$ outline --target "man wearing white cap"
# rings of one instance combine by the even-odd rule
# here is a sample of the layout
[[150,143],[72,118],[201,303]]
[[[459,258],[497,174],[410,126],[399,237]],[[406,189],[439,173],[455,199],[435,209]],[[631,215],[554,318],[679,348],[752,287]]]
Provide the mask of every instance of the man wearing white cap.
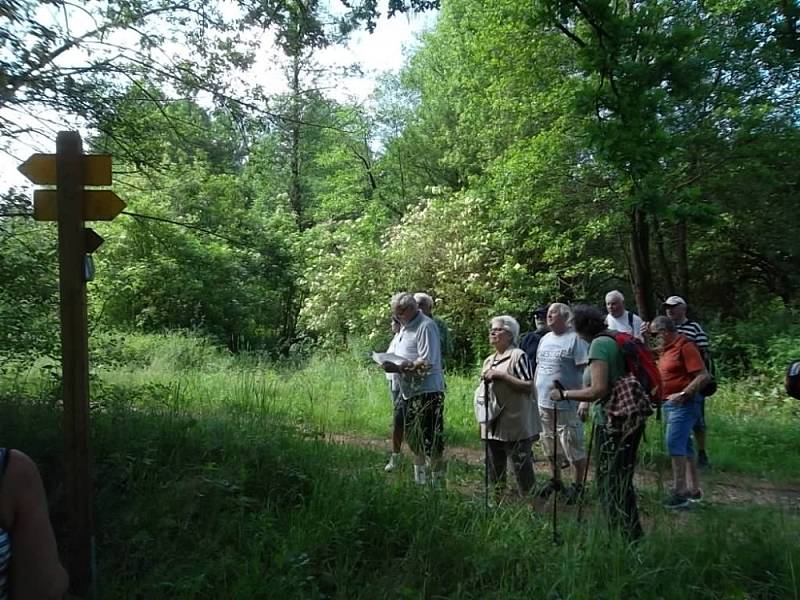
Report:
[[[667,316],[675,323],[677,331],[693,342],[698,348],[706,364],[709,351],[709,337],[697,321],[692,321],[687,318],[687,303],[682,297],[674,295],[667,298],[663,304]],[[706,468],[710,466],[706,450],[705,397],[703,397],[701,404],[701,418],[693,430],[698,452],[698,466]]]

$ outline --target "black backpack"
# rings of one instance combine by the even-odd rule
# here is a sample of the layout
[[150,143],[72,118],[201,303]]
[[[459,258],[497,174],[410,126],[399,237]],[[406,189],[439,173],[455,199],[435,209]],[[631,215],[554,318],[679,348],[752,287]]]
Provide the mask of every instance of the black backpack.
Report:
[[800,399],[800,360],[794,360],[788,366],[785,379],[785,389],[788,395],[796,399]]
[[700,392],[704,397],[709,397],[716,393],[718,385],[717,384],[719,378],[716,364],[708,349],[702,349],[700,352],[707,370],[712,379],[703,388]]

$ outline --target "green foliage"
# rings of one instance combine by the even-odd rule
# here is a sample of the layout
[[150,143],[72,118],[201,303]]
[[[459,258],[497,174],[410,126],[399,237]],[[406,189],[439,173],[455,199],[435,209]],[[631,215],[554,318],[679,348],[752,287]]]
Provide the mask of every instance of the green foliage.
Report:
[[[0,223],[0,280],[4,281],[0,289],[0,370],[9,359],[25,361],[40,355],[55,357],[60,355],[58,313],[58,279],[57,242],[54,228],[16,219],[3,219]],[[7,209],[12,206],[0,203],[0,207]]]
[[800,320],[795,310],[770,309],[764,306],[759,310],[752,312],[746,319],[721,325],[715,328],[713,339],[713,350],[728,375],[739,378],[761,375],[766,375],[774,382],[782,383],[788,363],[800,357]]

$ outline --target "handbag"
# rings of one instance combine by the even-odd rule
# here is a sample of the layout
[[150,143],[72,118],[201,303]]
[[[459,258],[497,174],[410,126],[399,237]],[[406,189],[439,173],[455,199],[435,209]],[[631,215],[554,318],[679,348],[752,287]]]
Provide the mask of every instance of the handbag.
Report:
[[498,402],[493,390],[491,382],[481,380],[474,393],[474,410],[476,421],[480,424],[490,424],[496,420],[501,414],[503,410],[503,406]]
[[[476,420],[480,424],[490,424],[497,420],[501,415],[503,408],[495,395],[492,383],[481,378],[479,384],[474,393],[474,411]],[[498,361],[493,361],[489,368],[494,368],[510,360],[510,355]]]

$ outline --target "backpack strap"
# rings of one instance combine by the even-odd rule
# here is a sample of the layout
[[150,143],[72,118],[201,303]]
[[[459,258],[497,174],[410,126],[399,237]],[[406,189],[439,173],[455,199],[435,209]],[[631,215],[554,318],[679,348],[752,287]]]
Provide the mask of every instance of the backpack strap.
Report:
[[634,331],[634,327],[633,323],[634,321],[632,312],[628,311],[628,320],[629,326],[631,330],[631,335],[635,335]]
[[3,479],[7,468],[10,455],[10,448],[0,448],[0,493],[2,493],[3,483]]

